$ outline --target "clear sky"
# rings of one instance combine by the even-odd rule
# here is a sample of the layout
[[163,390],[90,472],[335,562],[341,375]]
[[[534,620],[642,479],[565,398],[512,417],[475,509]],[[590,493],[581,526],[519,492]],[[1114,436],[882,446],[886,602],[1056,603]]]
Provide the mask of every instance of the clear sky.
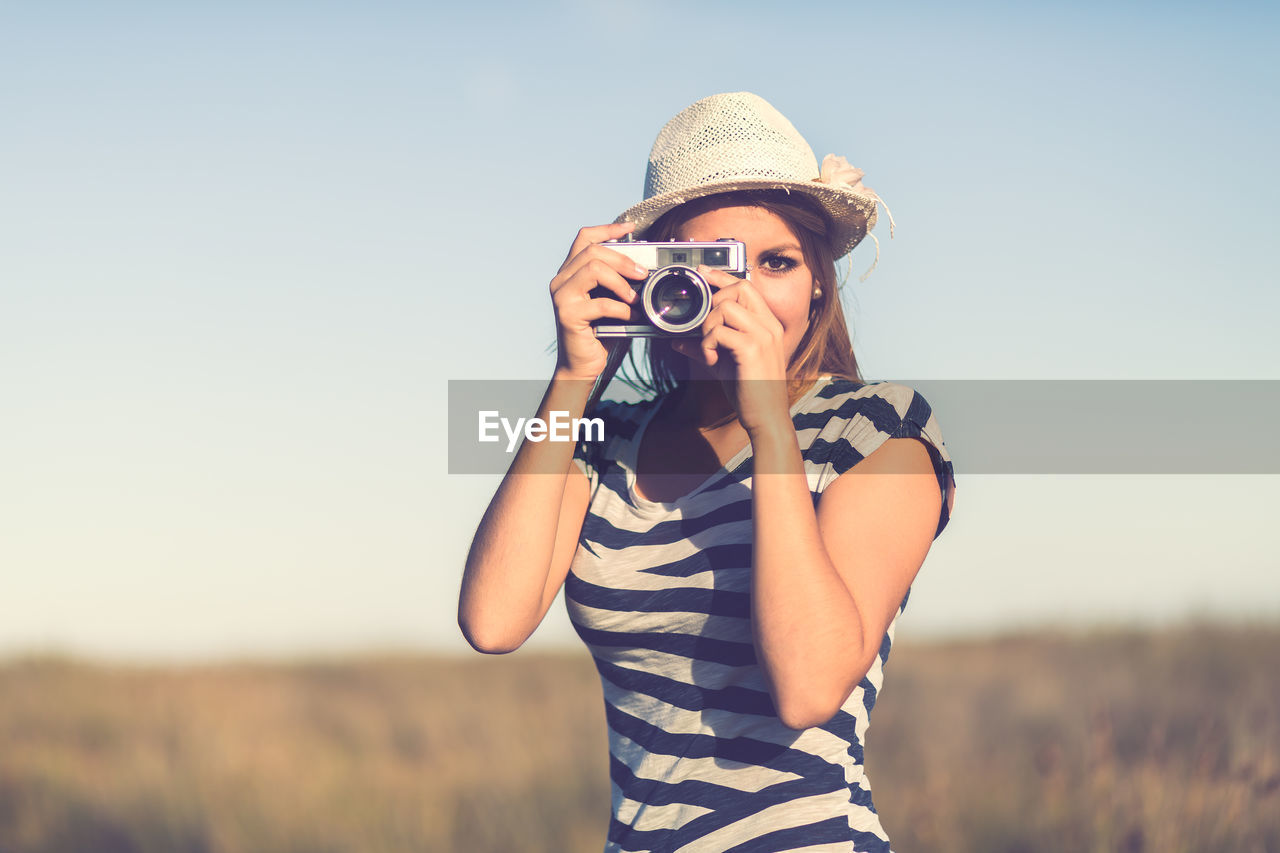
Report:
[[[464,551],[497,478],[448,476],[444,427],[448,379],[549,377],[553,328],[545,287],[579,225],[608,221],[640,197],[647,150],[662,123],[693,100],[720,91],[755,90],[789,116],[818,153],[844,154],[891,206],[899,227],[871,278],[844,291],[864,372],[874,379],[1280,379],[1276,150],[1280,150],[1280,12],[1271,4],[622,3],[462,4],[444,13],[410,2],[49,2],[0,4],[0,654],[41,649],[151,659],[392,647],[461,649],[453,612]],[[971,476],[960,478],[956,517],[925,564],[900,631],[917,637],[1035,625],[1163,621],[1197,615],[1280,617],[1280,568],[1268,523],[1278,509],[1276,476]],[[1219,443],[1273,442],[1275,427],[1239,412],[1190,452],[1211,454]],[[544,647],[573,641],[559,606],[532,643]],[[871,265],[869,244],[853,254],[857,272]]]

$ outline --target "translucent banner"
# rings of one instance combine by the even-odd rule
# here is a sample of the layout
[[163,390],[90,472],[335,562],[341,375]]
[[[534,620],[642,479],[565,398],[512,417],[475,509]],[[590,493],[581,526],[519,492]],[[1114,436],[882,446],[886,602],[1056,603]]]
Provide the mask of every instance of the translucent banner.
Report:
[[[934,417],[958,474],[1280,474],[1280,380],[921,380],[895,382],[917,393],[887,395],[906,417],[909,398],[913,417],[926,410]],[[547,383],[539,381],[449,381],[449,470],[450,474],[505,473],[522,441],[572,444],[576,442],[608,440],[607,426],[570,409],[535,419]],[[865,390],[876,397],[876,382]]]

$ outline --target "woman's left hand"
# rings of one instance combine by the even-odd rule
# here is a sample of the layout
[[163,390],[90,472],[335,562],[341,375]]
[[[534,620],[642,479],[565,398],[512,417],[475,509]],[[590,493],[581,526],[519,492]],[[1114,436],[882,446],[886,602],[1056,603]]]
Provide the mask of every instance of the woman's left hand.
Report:
[[761,430],[782,426],[792,430],[787,389],[787,354],[782,325],[753,284],[721,270],[700,267],[699,271],[716,290],[712,298],[712,309],[702,325],[703,339],[678,339],[672,342],[673,349],[702,364],[724,383],[726,392],[737,411],[741,425],[752,436]]

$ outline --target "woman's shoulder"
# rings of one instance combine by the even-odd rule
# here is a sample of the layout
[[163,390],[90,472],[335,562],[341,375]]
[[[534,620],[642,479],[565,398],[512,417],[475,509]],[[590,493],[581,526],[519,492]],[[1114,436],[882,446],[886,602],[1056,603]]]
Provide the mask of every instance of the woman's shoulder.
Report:
[[948,521],[954,482],[953,466],[932,408],[917,390],[905,384],[890,382],[865,383],[836,378],[819,388],[807,410],[796,418],[797,431],[802,437],[802,450],[806,463],[816,471],[814,491],[820,494],[833,481],[892,439],[917,439],[925,444],[944,500],[935,534],[940,533]]
[[794,419],[797,432],[809,439],[801,444],[809,450],[805,457],[818,462],[838,461],[837,473],[841,472],[872,453],[887,440],[897,438],[918,438],[932,447],[941,460],[949,459],[934,410],[923,395],[908,385],[892,382],[867,383],[841,378],[825,379]]
[[924,426],[933,415],[931,407],[922,395],[910,386],[894,382],[865,382],[839,377],[823,377],[819,382],[819,387],[799,413],[808,421],[833,419],[846,420],[860,416],[887,429],[893,424],[906,420]]

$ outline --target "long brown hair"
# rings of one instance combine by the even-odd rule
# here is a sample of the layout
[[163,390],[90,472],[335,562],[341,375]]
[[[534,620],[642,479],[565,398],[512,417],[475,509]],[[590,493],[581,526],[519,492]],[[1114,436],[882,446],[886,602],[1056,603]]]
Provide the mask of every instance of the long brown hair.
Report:
[[[734,206],[759,207],[781,218],[799,240],[806,266],[812,271],[822,295],[812,302],[808,327],[788,365],[789,396],[793,400],[821,374],[862,382],[838,291],[839,282],[830,237],[828,217],[815,202],[802,195],[781,190],[748,190],[711,195],[691,201],[663,214],[639,239],[662,241],[673,240],[683,224],[712,209]],[[664,339],[645,339],[647,373],[639,371],[634,349],[624,343],[616,344],[590,398],[588,409],[600,399],[606,387],[626,362],[619,379],[634,388],[658,397],[676,389],[689,377],[689,359],[674,352]]]

